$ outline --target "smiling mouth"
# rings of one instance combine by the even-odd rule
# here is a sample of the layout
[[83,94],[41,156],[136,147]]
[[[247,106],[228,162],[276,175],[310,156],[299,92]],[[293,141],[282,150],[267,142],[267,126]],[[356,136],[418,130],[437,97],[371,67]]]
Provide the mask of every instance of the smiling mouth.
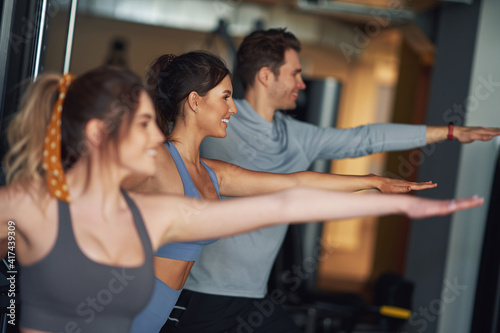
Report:
[[229,120],[230,119],[222,119],[222,122],[226,123],[227,125],[229,121]]

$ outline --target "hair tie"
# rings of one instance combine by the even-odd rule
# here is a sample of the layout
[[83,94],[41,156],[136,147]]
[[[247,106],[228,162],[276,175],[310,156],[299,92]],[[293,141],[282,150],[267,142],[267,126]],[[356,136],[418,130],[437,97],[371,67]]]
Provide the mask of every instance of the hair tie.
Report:
[[174,60],[177,56],[173,54],[166,54],[162,57],[164,57],[163,70]]
[[51,195],[62,201],[70,202],[69,190],[66,181],[61,159],[61,116],[64,99],[69,86],[75,77],[71,73],[65,73],[58,83],[58,98],[53,108],[45,139],[43,156],[44,154],[43,166],[49,191]]

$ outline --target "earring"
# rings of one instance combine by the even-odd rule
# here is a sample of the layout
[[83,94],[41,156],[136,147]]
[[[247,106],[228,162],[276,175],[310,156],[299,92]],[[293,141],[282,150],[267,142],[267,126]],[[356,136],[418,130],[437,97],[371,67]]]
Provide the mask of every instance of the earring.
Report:
[[194,111],[196,113],[198,113],[198,108],[195,108]]

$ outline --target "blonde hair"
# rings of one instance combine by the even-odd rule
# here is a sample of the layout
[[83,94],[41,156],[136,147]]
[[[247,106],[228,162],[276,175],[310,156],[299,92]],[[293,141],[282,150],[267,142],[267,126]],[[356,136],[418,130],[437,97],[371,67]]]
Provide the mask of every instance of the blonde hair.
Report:
[[5,168],[7,185],[20,185],[26,189],[32,182],[43,181],[40,183],[45,184],[44,178],[46,174],[42,168],[44,141],[46,132],[53,106],[57,96],[58,86],[58,82],[61,76],[56,74],[43,74],[37,78],[36,82],[31,85],[23,96],[20,109],[12,120],[7,131],[7,138],[10,148],[5,157]]
[[[87,159],[89,153],[84,143],[86,142],[85,126],[92,119],[102,120],[104,123],[102,148],[100,152],[102,156],[116,155],[118,143],[131,126],[133,116],[137,110],[141,93],[145,92],[141,79],[131,72],[107,67],[99,67],[83,74],[74,80],[68,88],[63,104],[63,110],[61,116],[61,160],[65,171],[69,170],[77,161]],[[7,135],[10,148],[5,157],[6,180],[8,185],[20,185],[27,190],[35,182],[42,184],[41,195],[48,188],[45,178],[45,172],[42,167],[43,161],[43,153],[45,137],[50,118],[58,93],[58,85],[61,75],[45,74],[38,77],[25,94],[21,103],[21,108],[10,124]]]

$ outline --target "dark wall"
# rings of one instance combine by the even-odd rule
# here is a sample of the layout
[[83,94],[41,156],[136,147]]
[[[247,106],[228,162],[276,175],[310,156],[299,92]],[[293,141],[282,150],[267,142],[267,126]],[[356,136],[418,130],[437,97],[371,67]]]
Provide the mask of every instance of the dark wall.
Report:
[[[468,96],[479,15],[480,0],[476,0],[472,5],[450,3],[441,5],[440,9],[436,45],[436,61],[432,76],[426,123],[430,125],[445,125],[452,120],[457,126],[463,123],[463,114],[460,110]],[[442,296],[444,274],[449,237],[451,216],[445,216],[412,222],[406,270],[406,276],[416,283],[414,299],[414,313],[407,326],[407,332],[431,333],[437,331],[437,319],[440,312],[445,310],[440,306],[444,303],[439,301]],[[424,147],[414,162],[420,165],[418,181],[431,180],[439,184],[436,190],[419,193],[419,195],[432,198],[450,198],[454,196],[460,155],[460,145],[456,142],[444,142]]]

